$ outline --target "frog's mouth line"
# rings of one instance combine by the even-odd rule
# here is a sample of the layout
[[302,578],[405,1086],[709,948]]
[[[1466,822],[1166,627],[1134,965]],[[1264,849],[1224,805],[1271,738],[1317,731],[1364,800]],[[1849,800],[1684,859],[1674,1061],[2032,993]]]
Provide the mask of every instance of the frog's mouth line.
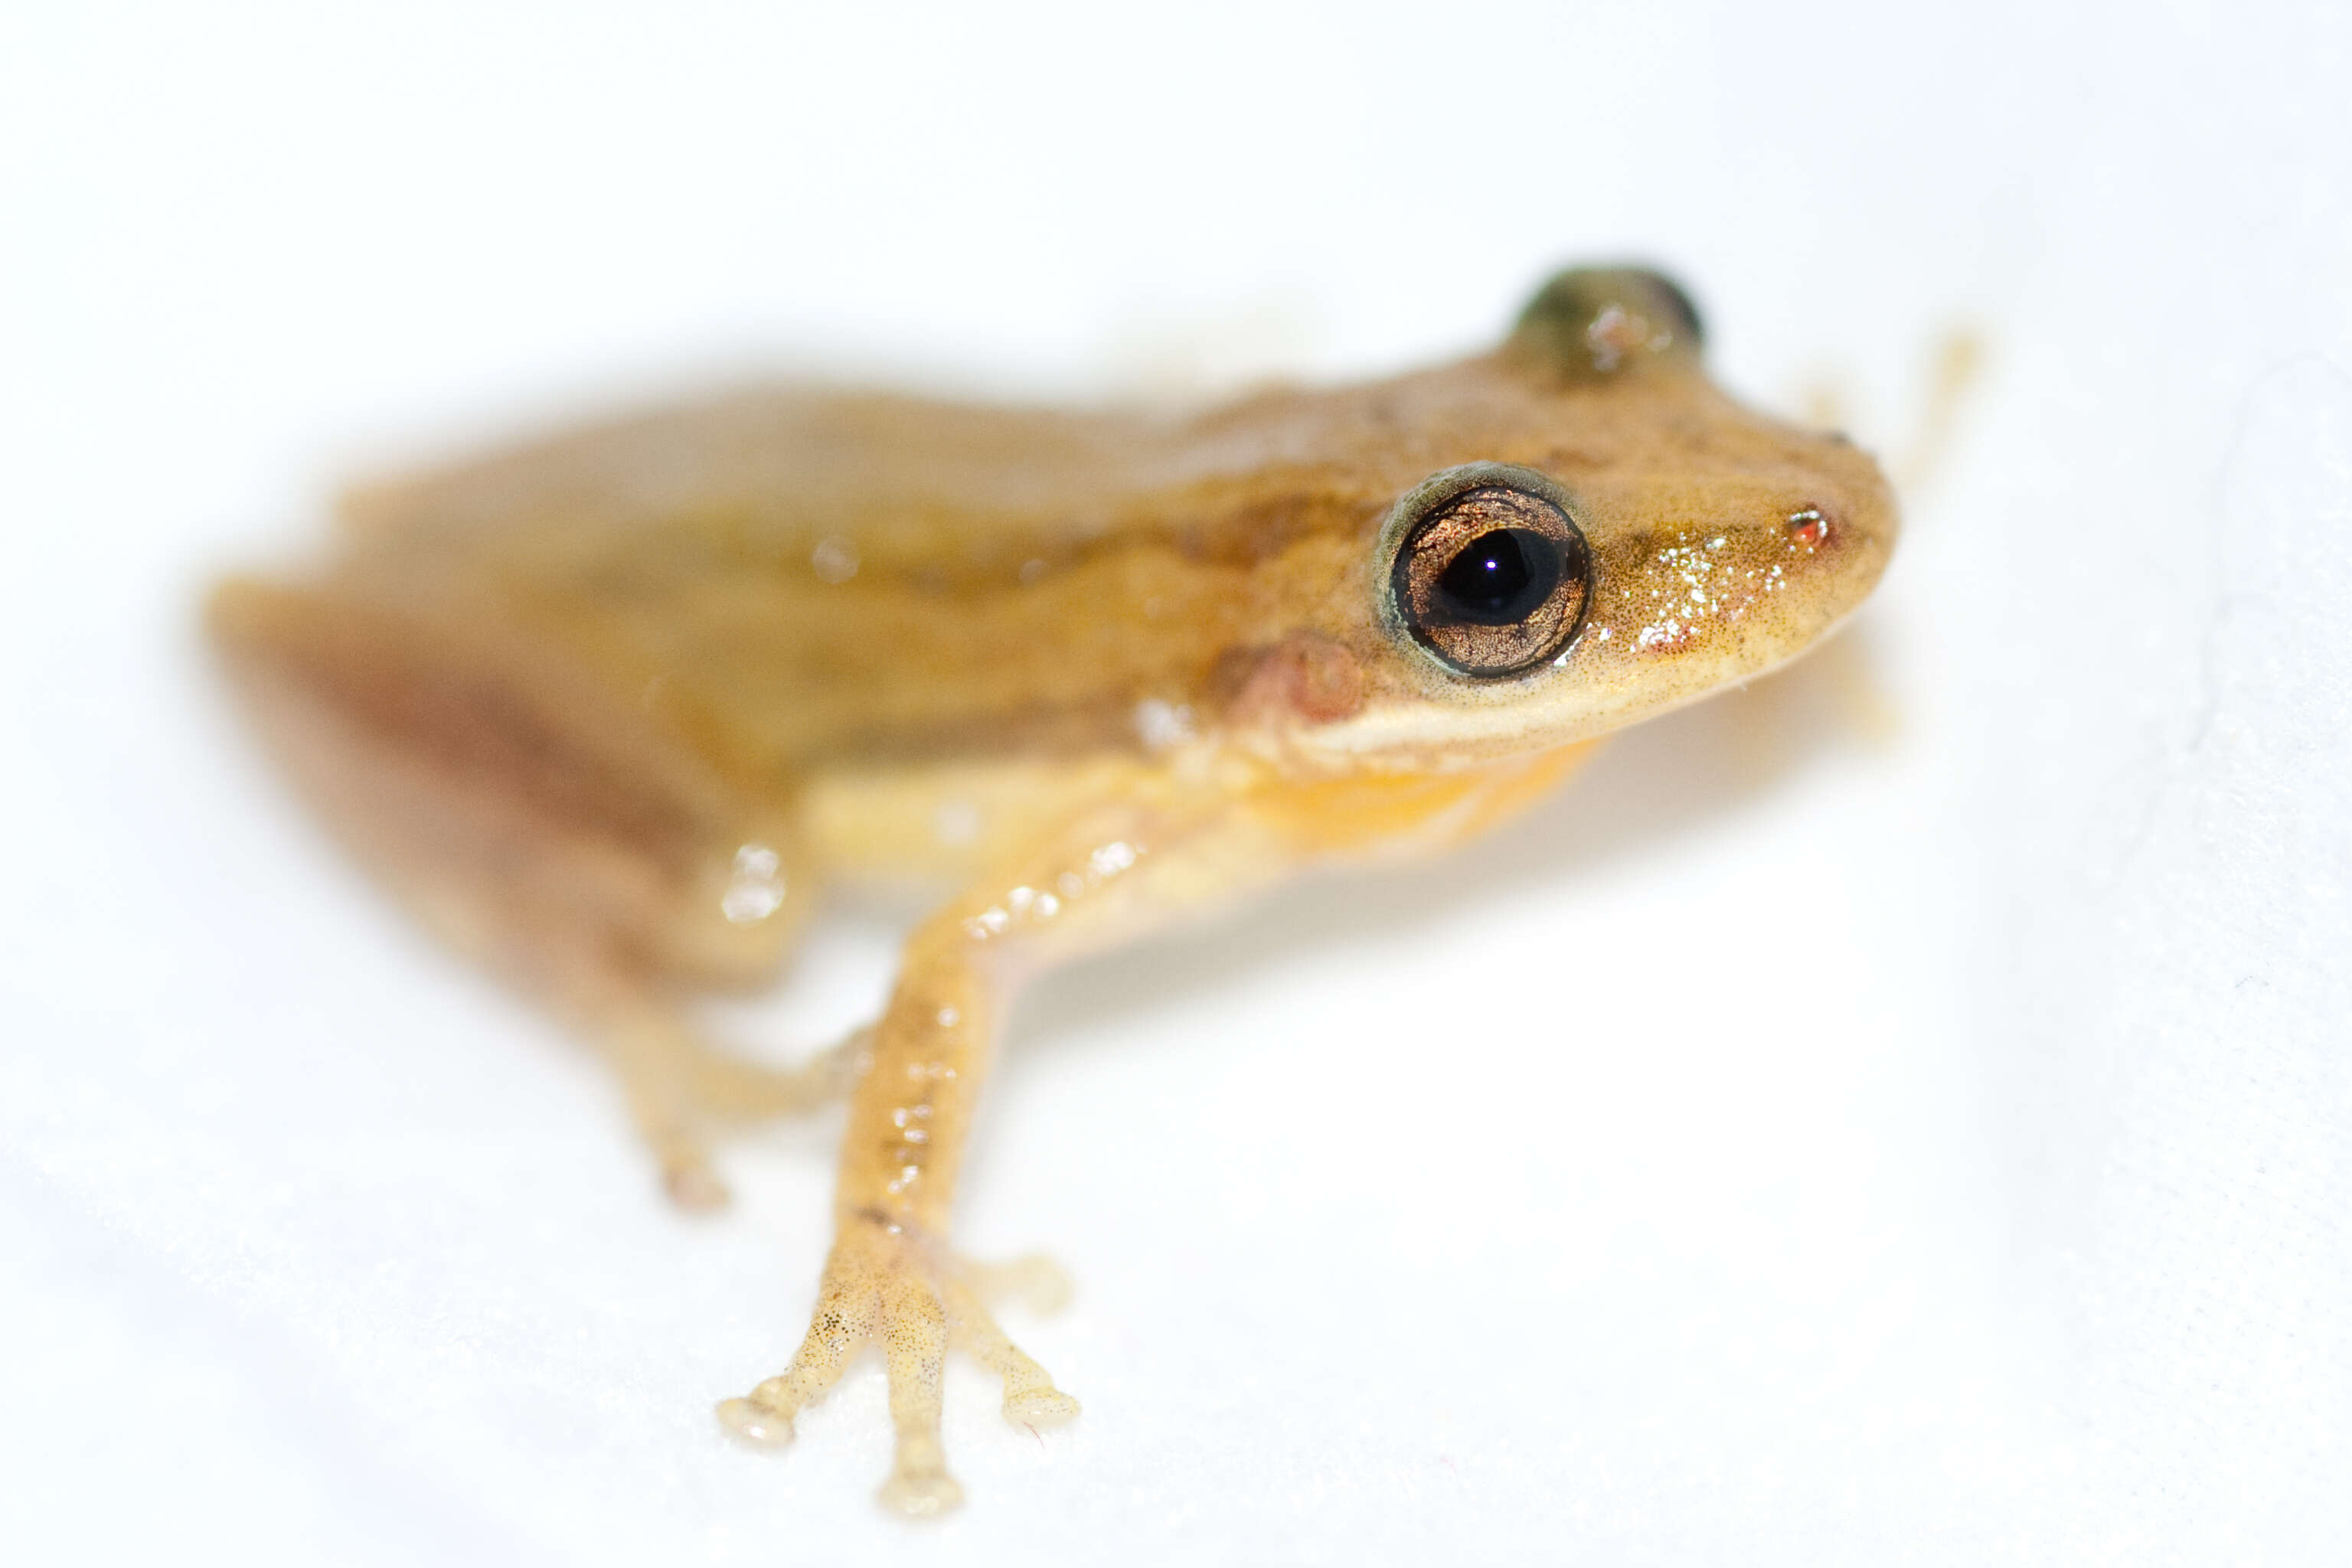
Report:
[[[1777,593],[1744,588],[1716,593],[1702,614],[1663,613],[1654,571],[1607,573],[1595,593],[1603,602],[1558,658],[1522,675],[1486,682],[1446,677],[1414,661],[1407,689],[1375,696],[1351,716],[1299,732],[1295,745],[1339,766],[1393,765],[1433,771],[1486,765],[1501,759],[1591,740],[1769,674],[1820,645],[1866,600],[1890,553],[1883,535],[1842,528],[1816,508],[1791,512],[1791,527],[1811,530],[1803,545],[1832,554],[1822,575],[1783,600]],[[1666,558],[1675,546],[1639,552],[1649,565]]]

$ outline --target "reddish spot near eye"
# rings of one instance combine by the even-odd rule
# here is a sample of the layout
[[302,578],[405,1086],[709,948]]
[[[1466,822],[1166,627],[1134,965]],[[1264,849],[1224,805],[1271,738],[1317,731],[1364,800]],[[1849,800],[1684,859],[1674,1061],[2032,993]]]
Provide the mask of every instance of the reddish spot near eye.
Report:
[[1365,683],[1361,667],[1350,650],[1313,632],[1295,631],[1257,656],[1244,676],[1230,711],[1235,718],[1279,721],[1298,718],[1316,724],[1350,717],[1362,707]]
[[1793,513],[1788,521],[1790,536],[1794,542],[1809,547],[1819,544],[1828,537],[1831,528],[1829,519],[1818,510],[1809,509]]

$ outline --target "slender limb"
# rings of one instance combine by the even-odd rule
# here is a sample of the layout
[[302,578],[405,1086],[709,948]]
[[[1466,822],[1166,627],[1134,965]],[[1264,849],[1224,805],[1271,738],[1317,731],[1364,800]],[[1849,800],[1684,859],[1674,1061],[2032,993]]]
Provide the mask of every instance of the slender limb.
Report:
[[1202,800],[1171,791],[1108,807],[1068,825],[1034,853],[971,889],[919,926],[905,945],[898,984],[861,1061],[835,1184],[836,1240],[821,1282],[813,1326],[788,1370],[719,1409],[729,1428],[761,1442],[789,1441],[793,1415],[837,1378],[846,1357],[876,1340],[886,1352],[898,1454],[881,1499],[902,1512],[937,1513],[960,1497],[940,1447],[940,1367],[948,1347],[970,1353],[1002,1379],[1005,1417],[1033,1426],[1072,1418],[1079,1407],[992,1321],[984,1299],[1010,1290],[1048,1303],[1067,1288],[1056,1270],[1034,1258],[994,1270],[960,1264],[946,1246],[950,1202],[998,1016],[1020,980],[1040,968],[1287,875],[1304,861],[1339,858],[1404,841],[1431,848],[1478,831],[1534,798],[1581,753],[1580,748],[1534,762],[1444,778],[1348,779]]
[[680,1028],[677,1040],[677,1068],[698,1107],[709,1116],[730,1121],[750,1123],[815,1110],[844,1098],[851,1085],[858,1057],[870,1047],[874,1029],[866,1025],[792,1068],[777,1068],[740,1059],[709,1045],[690,1030]]
[[947,1470],[940,1439],[940,1364],[950,1344],[973,1354],[1004,1381],[1006,1417],[1034,1426],[1076,1415],[1077,1407],[992,1321],[982,1297],[1008,1288],[1051,1301],[1059,1272],[1033,1261],[996,1270],[961,1266],[946,1247],[951,1197],[998,1015],[1018,980],[1045,963],[1121,936],[1165,909],[1233,886],[1232,867],[1169,852],[1202,841],[1208,818],[1119,807],[1072,826],[1008,873],[981,884],[923,923],[906,944],[898,984],[863,1057],[840,1163],[835,1200],[836,1241],[821,1283],[813,1327],[787,1372],[720,1407],[720,1420],[739,1434],[772,1443],[789,1439],[793,1415],[838,1376],[842,1361],[866,1340],[879,1340],[887,1363],[898,1454],[882,1500],[902,1512],[934,1513],[953,1505],[961,1492]]
[[747,1397],[723,1401],[716,1411],[722,1424],[742,1438],[765,1446],[781,1446],[793,1440],[793,1419],[802,1408],[822,1397],[839,1379],[850,1360],[873,1336],[880,1300],[873,1270],[857,1257],[858,1247],[869,1237],[845,1236],[837,1242],[826,1267],[818,1306],[808,1331],[786,1372],[760,1383]]
[[880,1495],[886,1506],[912,1516],[943,1512],[961,1501],[961,1488],[947,1471],[941,1431],[943,1363],[948,1342],[948,1321],[936,1289],[919,1273],[899,1273],[882,1286],[883,1338],[887,1367],[890,1410],[897,1437],[894,1468]]
[[864,1029],[797,1068],[777,1068],[742,1060],[715,1047],[649,988],[626,985],[610,966],[585,972],[565,986],[574,1011],[614,1064],[632,1121],[656,1161],[666,1190],[680,1206],[703,1212],[724,1206],[731,1197],[710,1156],[709,1132],[713,1121],[747,1122],[813,1110],[839,1096],[871,1032]]
[[727,1205],[732,1195],[712,1163],[705,1130],[683,1094],[677,1076],[657,1054],[642,1049],[636,1038],[614,1038],[611,1058],[619,1078],[627,1110],[641,1140],[655,1157],[666,1192],[681,1208],[709,1212]]
[[948,1321],[950,1342],[999,1375],[1003,1384],[1003,1413],[1006,1420],[1034,1426],[1057,1425],[1074,1419],[1081,1410],[1076,1400],[1055,1388],[1044,1368],[1013,1343],[982,1306],[972,1284],[963,1278],[947,1281],[940,1291]]

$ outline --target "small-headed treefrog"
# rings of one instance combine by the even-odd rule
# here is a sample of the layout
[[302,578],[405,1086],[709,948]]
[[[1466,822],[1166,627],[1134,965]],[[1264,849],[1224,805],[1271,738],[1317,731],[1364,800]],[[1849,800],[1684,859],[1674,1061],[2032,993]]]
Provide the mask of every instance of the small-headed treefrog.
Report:
[[[714,1126],[804,1109],[845,1085],[851,1101],[827,1258],[810,1328],[786,1369],[719,1408],[730,1428],[773,1443],[868,1343],[885,1352],[898,1448],[884,1500],[916,1514],[959,1500],[939,1439],[942,1357],[961,1348],[1003,1376],[1006,1416],[1038,1425],[1078,1409],[995,1325],[984,1300],[1005,1279],[950,1249],[950,1207],[990,1052],[1012,991],[1043,968],[1318,865],[1440,849],[1507,817],[1559,780],[1607,732],[1763,672],[1818,640],[1870,591],[1895,538],[1895,507],[1876,466],[1853,447],[1742,409],[1704,378],[1698,319],[1678,289],[1651,271],[1569,270],[1544,286],[1498,350],[1365,385],[1268,392],[1190,416],[970,405],[900,395],[765,389],[611,424],[355,494],[326,563],[298,579],[228,581],[210,604],[215,637],[274,750],[344,837],[436,929],[565,1015],[608,1056],[673,1194],[689,1205],[724,1200],[705,1142]],[[830,879],[915,871],[957,889],[911,932],[883,1014],[840,1050],[793,1072],[715,1049],[687,1020],[693,994],[771,974]]]

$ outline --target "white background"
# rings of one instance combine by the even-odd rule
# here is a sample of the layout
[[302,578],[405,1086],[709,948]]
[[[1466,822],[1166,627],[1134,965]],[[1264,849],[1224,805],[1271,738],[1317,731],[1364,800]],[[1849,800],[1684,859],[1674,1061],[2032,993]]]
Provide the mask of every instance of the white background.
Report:
[[[12,1562],[2340,1563],[2352,1556],[2352,29],[2341,6],[1768,5],[1071,8],[17,4],[0,15],[0,514],[7,542],[0,1073],[0,1549]],[[1066,396],[1381,372],[1487,343],[1549,266],[1635,254],[1670,262],[1707,309],[1718,374],[1774,407],[1837,391],[1858,435],[1899,453],[1940,335],[1973,325],[1990,356],[1883,591],[1849,635],[1790,674],[1629,734],[1551,806],[1443,866],[1314,886],[1052,981],[1024,1007],[992,1093],[961,1214],[974,1251],[1052,1250],[1080,1283],[1067,1313],[1011,1322],[1087,1410],[1042,1441],[1002,1425],[982,1373],[954,1373],[948,1436],[970,1505],[928,1528],[877,1510],[887,1446],[879,1370],[857,1372],[776,1457],[730,1447],[709,1407],[782,1363],[824,1248],[832,1119],[734,1151],[737,1209],[703,1222],[665,1209],[597,1069],[547,1025],[411,934],[291,805],[226,712],[193,626],[207,574],[299,549],[339,477],[625,398],[768,365]],[[730,1020],[783,1054],[869,1008],[887,979],[891,911],[856,908],[807,951],[784,1003]]]

